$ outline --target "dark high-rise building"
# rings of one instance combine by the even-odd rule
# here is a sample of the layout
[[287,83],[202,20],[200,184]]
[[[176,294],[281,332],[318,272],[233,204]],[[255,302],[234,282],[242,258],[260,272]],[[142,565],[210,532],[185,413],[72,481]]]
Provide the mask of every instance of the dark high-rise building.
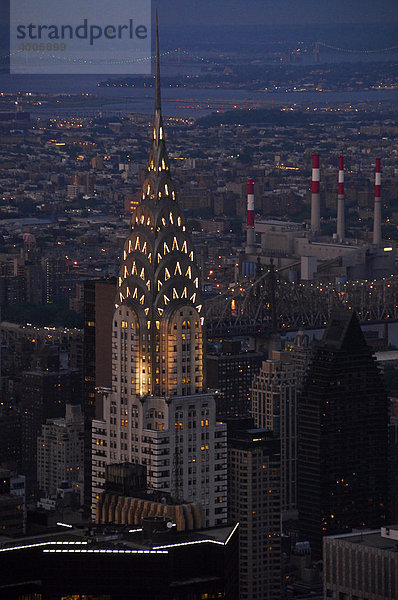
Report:
[[22,408],[22,472],[27,476],[27,487],[29,493],[36,489],[36,481],[37,437],[46,419],[64,416],[66,403],[75,404],[80,403],[80,379],[78,371],[60,368],[58,354],[42,355],[37,358],[33,370],[22,372],[22,396],[21,400]]
[[298,503],[300,524],[304,538],[309,540],[314,558],[321,558],[322,536],[347,532],[356,527],[378,527],[384,522],[386,511],[387,481],[387,398],[375,360],[370,349],[367,345],[355,313],[341,308],[333,313],[322,341],[313,358],[303,384],[303,389],[298,401]]
[[92,420],[96,415],[96,396],[95,391],[96,387],[111,387],[112,381],[112,356],[111,349],[112,327],[112,318],[116,288],[116,277],[110,277],[102,280],[85,280],[84,285],[84,340],[83,357],[84,379],[84,397],[85,415]]
[[233,416],[246,417],[251,413],[251,387],[254,376],[258,374],[265,357],[263,353],[252,351],[244,351],[240,341],[228,340],[223,342],[221,353],[207,354],[206,359],[206,376],[208,386],[221,392],[216,396],[217,408],[217,417],[222,419]]
[[8,401],[0,401],[0,465],[6,468],[11,468],[16,469],[20,463],[21,455],[21,418],[20,411]]
[[142,530],[129,531],[129,527],[115,526],[110,530],[109,526],[84,529],[72,529],[26,538],[19,537],[14,543],[0,540],[1,566],[0,597],[7,600],[35,599],[86,598],[93,600],[123,600],[127,598],[145,600],[198,600],[206,598],[222,598],[230,600],[238,600],[237,578],[238,562],[238,527],[219,527],[215,529],[177,532],[169,520],[161,517],[152,516],[144,519]]
[[84,378],[83,389],[83,410],[85,422],[84,494],[85,506],[90,507],[91,501],[91,422],[98,415],[97,410],[102,408],[102,404],[96,402],[96,387],[112,387],[112,357],[111,353],[112,319],[116,286],[116,277],[110,277],[102,280],[85,280],[84,285],[84,325],[83,366]]
[[252,415],[257,427],[263,427],[273,431],[276,437],[280,438],[281,466],[281,507],[285,519],[295,516],[296,506],[297,468],[297,453],[296,390],[297,370],[291,360],[291,352],[273,351],[269,360],[263,362],[259,374],[254,378],[251,391],[252,395]]
[[44,299],[45,303],[51,303],[63,300],[70,295],[72,280],[72,274],[69,269],[69,268],[66,258],[47,257],[42,259],[42,263],[44,282]]
[[280,442],[271,431],[264,429],[234,429],[240,423],[228,422],[228,514],[230,523],[239,522],[239,568],[240,590],[240,600],[279,600],[281,596],[281,549],[280,526],[281,515],[280,504]]
[[24,534],[24,503],[20,496],[17,495],[13,492],[11,484],[11,473],[5,469],[0,469],[0,528],[2,535],[11,536]]

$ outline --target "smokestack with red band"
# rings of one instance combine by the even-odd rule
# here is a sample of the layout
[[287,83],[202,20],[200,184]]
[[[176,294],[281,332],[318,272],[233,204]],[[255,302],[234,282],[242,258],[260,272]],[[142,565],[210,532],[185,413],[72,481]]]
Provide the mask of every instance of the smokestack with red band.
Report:
[[375,181],[375,190],[374,213],[374,219],[373,240],[373,244],[381,245],[381,162],[380,158],[376,158]]
[[344,241],[345,231],[345,217],[344,194],[344,156],[339,156],[339,162],[338,185],[338,191],[337,214],[337,237],[340,242]]
[[320,232],[320,177],[319,158],[319,154],[313,154],[312,171],[312,188],[311,211],[311,229],[312,233],[316,234]]
[[250,178],[247,183],[248,183],[247,208],[247,233],[246,248],[246,252],[249,253],[255,252],[255,234],[254,211],[254,181]]

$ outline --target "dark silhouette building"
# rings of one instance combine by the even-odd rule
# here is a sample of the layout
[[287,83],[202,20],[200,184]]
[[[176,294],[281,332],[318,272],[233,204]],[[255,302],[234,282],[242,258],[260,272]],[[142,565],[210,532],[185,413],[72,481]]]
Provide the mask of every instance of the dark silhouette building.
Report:
[[141,530],[129,531],[129,526],[105,526],[86,529],[70,529],[36,537],[20,538],[14,543],[0,541],[1,565],[0,597],[9,600],[31,599],[88,598],[95,600],[123,600],[128,597],[143,600],[197,600],[205,598],[227,598],[231,600],[238,600],[237,578],[238,564],[238,527],[227,527],[191,532],[176,532],[170,521],[157,517],[150,517],[144,522]]
[[43,424],[49,419],[64,416],[66,404],[79,404],[81,399],[79,371],[70,369],[64,369],[60,368],[59,354],[49,351],[38,355],[34,358],[31,370],[22,372],[22,395],[21,399],[22,411],[22,472],[27,476],[27,488],[29,493],[35,492],[37,485],[37,470],[36,466],[37,454],[37,437]]
[[207,385],[211,388],[220,391],[216,398],[217,408],[217,416],[222,419],[235,416],[240,417],[248,417],[251,411],[251,387],[254,376],[258,374],[265,356],[262,352],[244,351],[241,342],[236,340],[225,340],[222,345],[221,353],[207,353],[206,358],[206,369]]
[[386,514],[387,486],[387,425],[388,415],[387,398],[375,360],[366,342],[355,313],[341,308],[333,313],[321,343],[315,354],[303,383],[303,387],[298,404],[298,503],[301,533],[304,538],[310,541],[313,557],[320,558],[322,550],[322,536],[348,532],[355,527],[378,527],[383,524]]
[[85,280],[84,285],[83,297],[84,309],[83,377],[83,410],[85,422],[85,449],[84,472],[84,503],[86,507],[90,507],[91,501],[91,424],[92,420],[98,416],[97,410],[97,403],[101,407],[101,403],[96,402],[96,387],[112,387],[112,357],[111,353],[112,323],[116,285],[116,277],[110,277],[106,279]]

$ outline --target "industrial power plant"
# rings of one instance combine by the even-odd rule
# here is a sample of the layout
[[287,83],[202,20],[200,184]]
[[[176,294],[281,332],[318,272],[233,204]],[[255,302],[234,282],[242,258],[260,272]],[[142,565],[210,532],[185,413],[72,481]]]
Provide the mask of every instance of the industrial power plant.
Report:
[[309,225],[276,219],[262,220],[255,220],[254,180],[248,179],[246,248],[240,260],[242,275],[253,275],[258,267],[269,265],[271,260],[282,278],[292,282],[301,281],[344,283],[353,280],[378,279],[396,274],[396,247],[394,242],[382,239],[381,218],[381,158],[375,158],[375,181],[373,227],[372,240],[352,239],[347,235],[345,223],[344,168],[344,156],[339,156],[338,173],[337,216],[336,232],[331,236],[321,235],[320,154],[312,154],[311,219]]

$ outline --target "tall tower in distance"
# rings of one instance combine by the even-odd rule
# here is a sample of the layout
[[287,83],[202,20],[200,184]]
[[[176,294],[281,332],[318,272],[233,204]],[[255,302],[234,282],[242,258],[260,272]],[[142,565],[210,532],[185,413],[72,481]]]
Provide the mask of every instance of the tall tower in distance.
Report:
[[166,148],[161,108],[158,31],[156,24],[155,108],[147,175],[142,190],[141,202],[132,215],[130,233],[124,244],[122,264],[120,268],[113,318],[112,347],[112,389],[104,392],[103,419],[93,421],[93,510],[104,483],[106,464],[128,462],[146,465],[148,487],[171,495],[175,502],[196,502],[201,504],[206,525],[216,525],[226,522],[226,425],[216,422],[216,406],[214,396],[205,392],[203,377],[203,331],[204,321],[199,279],[199,271],[183,211],[178,204]]

